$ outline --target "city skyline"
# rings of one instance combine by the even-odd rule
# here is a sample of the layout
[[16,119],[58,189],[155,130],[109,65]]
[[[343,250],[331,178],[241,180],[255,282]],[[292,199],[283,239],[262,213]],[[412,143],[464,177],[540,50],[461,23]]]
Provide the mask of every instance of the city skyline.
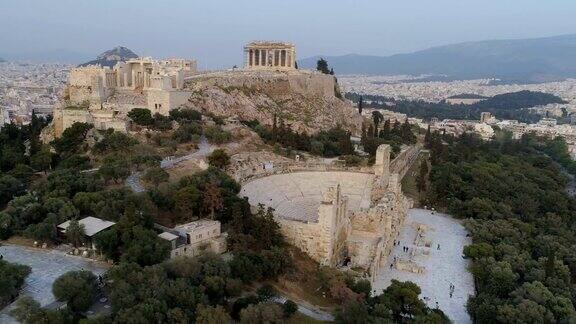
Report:
[[468,1],[445,0],[428,3],[413,1],[398,3],[348,0],[338,2],[318,1],[312,4],[299,0],[288,3],[277,3],[272,6],[261,0],[249,2],[216,1],[212,3],[190,3],[174,0],[160,4],[125,1],[119,3],[106,0],[98,2],[76,1],[7,0],[0,3],[0,28],[12,32],[0,34],[0,41],[3,45],[0,55],[54,55],[58,52],[83,59],[92,58],[104,51],[119,45],[126,46],[142,56],[169,57],[188,57],[197,59],[201,67],[222,68],[240,64],[242,44],[252,40],[265,39],[288,41],[298,45],[298,57],[303,58],[315,55],[342,55],[352,53],[383,56],[416,51],[435,46],[472,41],[545,37],[576,32],[576,23],[572,18],[576,4],[561,0],[550,1],[544,4],[538,1],[524,1],[520,7],[515,1],[490,1],[479,3]]

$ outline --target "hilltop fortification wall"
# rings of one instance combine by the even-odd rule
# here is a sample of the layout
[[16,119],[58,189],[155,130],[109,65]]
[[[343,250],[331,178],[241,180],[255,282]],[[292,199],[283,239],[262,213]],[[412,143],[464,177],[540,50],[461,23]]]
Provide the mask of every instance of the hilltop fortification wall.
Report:
[[252,92],[259,92],[275,96],[279,96],[294,93],[300,94],[306,96],[314,96],[335,97],[336,80],[334,76],[306,71],[293,71],[289,72],[271,71],[229,71],[204,74],[192,77],[187,80],[189,86],[215,86],[227,91],[238,90],[249,93]]
[[340,98],[339,88],[334,76],[308,71],[295,70],[291,71],[265,71],[241,70],[210,73],[193,76],[187,79],[185,87],[191,91],[192,95],[187,105],[188,107],[223,117],[233,117],[243,120],[257,120],[262,124],[272,125],[275,118],[280,119],[297,131],[312,133],[331,128],[339,125],[354,131],[360,128],[361,118],[356,109],[347,101]]

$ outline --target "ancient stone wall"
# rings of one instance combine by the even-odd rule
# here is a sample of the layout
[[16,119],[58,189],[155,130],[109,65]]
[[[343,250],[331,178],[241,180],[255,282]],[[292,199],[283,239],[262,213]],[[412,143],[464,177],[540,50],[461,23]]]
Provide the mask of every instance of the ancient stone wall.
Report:
[[[92,125],[93,121],[91,116],[87,110],[75,109],[62,109],[62,131],[72,126],[75,122],[84,123],[88,123]],[[57,133],[58,137],[61,133]]]
[[418,144],[405,147],[395,158],[390,164],[390,172],[395,173],[399,175],[400,182],[404,176],[414,162],[418,157],[422,149],[422,145],[418,143]]
[[189,88],[208,86],[215,86],[227,90],[232,90],[236,89],[247,92],[259,92],[271,95],[284,95],[292,93],[297,93],[306,96],[319,96],[335,97],[335,80],[334,76],[314,72],[306,71],[279,72],[273,71],[241,71],[233,71],[203,74],[198,75],[188,78],[187,83]]
[[123,132],[127,132],[128,124],[126,119],[118,117],[116,111],[111,111],[102,110],[98,111],[92,111],[91,113],[92,119],[92,123],[96,129],[100,130],[113,129],[117,131]]
[[[277,217],[282,232],[290,243],[307,253],[315,260],[325,265],[339,266],[349,259],[349,266],[362,268],[370,275],[376,274],[385,262],[393,247],[412,202],[401,193],[401,174],[393,173],[397,170],[403,171],[405,167],[413,162],[419,151],[419,147],[405,149],[394,161],[390,162],[390,147],[384,144],[378,148],[375,166],[370,171],[362,170],[374,174],[373,183],[368,193],[369,205],[360,204],[359,209],[350,210],[346,207],[337,208],[337,201],[347,201],[346,197],[341,195],[339,186],[335,194],[334,188],[329,189],[319,207],[317,220],[290,220],[283,217]],[[273,174],[299,172],[309,167],[308,171],[345,171],[346,167],[322,165],[316,163],[294,162],[282,162],[275,165],[256,167],[252,165],[236,170],[235,178],[242,183]],[[352,172],[361,172],[356,168],[347,168]],[[303,193],[306,187],[298,187]],[[347,183],[340,183],[344,188]],[[391,170],[393,164],[397,169]],[[286,187],[290,186],[287,180]]]
[[346,253],[346,242],[349,234],[350,222],[347,216],[347,199],[341,195],[340,188],[336,187],[329,190],[326,194],[318,210],[318,222],[307,222],[291,220],[280,218],[277,219],[281,227],[281,231],[289,243],[297,247],[307,254],[313,259],[323,265],[332,266],[336,266],[343,263]]
[[192,93],[188,91],[180,91],[176,90],[172,91],[149,89],[147,92],[147,106],[150,110],[152,114],[159,113],[163,115],[169,115],[170,110],[177,108],[187,103]]
[[300,132],[313,133],[331,128],[339,125],[354,132],[360,128],[362,118],[350,102],[337,98],[335,90],[337,85],[333,76],[305,70],[283,71],[254,71],[240,70],[201,74],[193,76],[187,79],[186,88],[193,92],[187,107],[219,116],[224,118],[233,117],[241,121],[248,120],[256,120],[265,125],[272,125],[275,119],[281,119],[294,130]]

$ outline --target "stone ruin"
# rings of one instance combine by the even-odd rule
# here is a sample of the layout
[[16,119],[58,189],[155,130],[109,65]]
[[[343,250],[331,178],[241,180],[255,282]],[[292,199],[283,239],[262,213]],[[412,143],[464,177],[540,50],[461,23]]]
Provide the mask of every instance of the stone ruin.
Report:
[[245,64],[244,65],[245,69],[268,70],[292,70],[296,69],[296,53],[295,46],[292,44],[281,42],[255,41],[248,44],[244,47]]
[[308,70],[298,70],[296,66],[296,50],[293,44],[278,42],[256,41],[247,44],[244,48],[245,61],[243,69],[197,72],[196,61],[183,59],[156,60],[148,57],[132,59],[117,63],[113,68],[96,66],[77,67],[71,70],[68,84],[61,102],[55,106],[53,126],[45,138],[59,137],[64,130],[76,122],[90,123],[100,130],[111,128],[125,132],[128,128],[127,112],[135,108],[147,108],[154,114],[168,115],[171,109],[183,107],[197,110],[225,118],[235,118],[239,121],[257,119],[263,124],[271,125],[275,116],[289,122],[294,130],[312,133],[338,125],[354,130],[359,127],[361,119],[349,103],[341,99],[340,91],[334,76]]
[[54,132],[56,136],[76,122],[82,122],[92,124],[98,129],[106,129],[111,128],[121,131],[126,131],[127,125],[125,115],[134,108],[149,108],[152,114],[159,113],[167,116],[170,110],[185,104],[190,96],[190,92],[184,89],[184,79],[196,73],[196,61],[181,59],[155,60],[149,57],[141,58],[131,59],[125,62],[118,62],[113,68],[97,66],[78,67],[71,70],[65,98],[55,107],[54,120]]
[[240,195],[247,196],[252,207],[261,204],[274,209],[274,214],[288,242],[296,246],[321,264],[334,267],[360,268],[373,277],[386,262],[412,202],[402,194],[398,174],[390,174],[390,146],[383,145],[378,148],[377,160],[372,173],[337,171],[303,171],[252,178],[243,185]]

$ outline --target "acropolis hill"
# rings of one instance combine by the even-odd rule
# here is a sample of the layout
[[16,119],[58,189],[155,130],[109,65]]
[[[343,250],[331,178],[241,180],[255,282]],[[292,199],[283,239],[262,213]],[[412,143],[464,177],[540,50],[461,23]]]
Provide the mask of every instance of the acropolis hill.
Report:
[[287,43],[271,42],[251,42],[244,47],[244,68],[223,71],[199,72],[196,67],[196,61],[183,59],[158,60],[150,58],[134,58],[118,63],[111,68],[92,65],[74,68],[70,73],[68,86],[61,101],[54,110],[53,135],[57,137],[67,128],[76,122],[92,123],[96,129],[112,129],[127,132],[129,124],[127,113],[135,108],[147,108],[154,114],[168,115],[171,110],[184,107],[226,118],[233,117],[242,120],[258,120],[264,124],[271,124],[275,118],[279,118],[296,130],[311,133],[338,125],[354,130],[360,123],[360,118],[350,104],[341,97],[340,90],[335,77],[315,71],[297,69],[295,46]]

